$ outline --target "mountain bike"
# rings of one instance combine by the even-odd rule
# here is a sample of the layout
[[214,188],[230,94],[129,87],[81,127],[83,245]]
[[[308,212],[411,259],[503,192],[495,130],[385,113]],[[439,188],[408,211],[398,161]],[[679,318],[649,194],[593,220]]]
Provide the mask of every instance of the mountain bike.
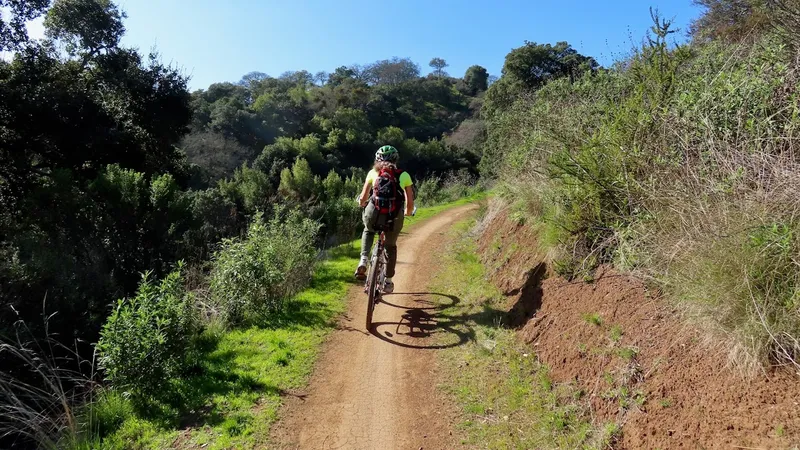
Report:
[[[366,328],[368,332],[371,328],[374,311],[376,305],[382,298],[386,274],[386,266],[388,259],[385,246],[385,232],[381,231],[369,262],[368,275],[365,285],[365,292],[368,296],[366,320]],[[412,212],[411,216],[415,216],[417,210],[416,205]]]

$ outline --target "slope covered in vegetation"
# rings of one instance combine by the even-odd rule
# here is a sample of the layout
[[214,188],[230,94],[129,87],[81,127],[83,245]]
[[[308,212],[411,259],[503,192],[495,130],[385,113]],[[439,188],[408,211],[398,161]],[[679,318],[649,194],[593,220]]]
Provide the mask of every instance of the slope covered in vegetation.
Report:
[[[751,374],[773,364],[799,368],[800,344],[800,239],[797,219],[800,170],[795,134],[798,129],[797,19],[800,6],[795,2],[705,1],[707,13],[694,24],[690,43],[674,44],[670,23],[655,15],[651,36],[627,59],[608,69],[584,71],[581,75],[551,79],[544,84],[529,84],[519,75],[517,58],[508,57],[502,78],[488,90],[484,107],[489,135],[481,165],[484,172],[500,178],[502,195],[512,203],[513,216],[540,230],[540,244],[552,269],[569,279],[588,277],[601,264],[612,264],[658,283],[685,313],[703,326],[712,342],[725,341],[733,366]],[[504,86],[517,86],[510,97]]]

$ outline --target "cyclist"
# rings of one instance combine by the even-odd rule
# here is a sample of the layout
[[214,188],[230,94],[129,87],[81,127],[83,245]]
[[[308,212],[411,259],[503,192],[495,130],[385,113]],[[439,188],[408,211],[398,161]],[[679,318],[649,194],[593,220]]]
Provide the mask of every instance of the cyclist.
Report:
[[388,259],[386,269],[386,277],[383,291],[387,293],[392,293],[394,289],[392,278],[395,274],[397,255],[397,240],[403,226],[403,199],[405,199],[405,215],[411,215],[414,208],[413,182],[409,174],[398,169],[399,153],[396,148],[387,145],[378,149],[375,155],[375,161],[373,169],[367,175],[359,200],[360,205],[364,210],[362,219],[365,227],[362,235],[361,256],[359,264],[355,273],[355,277],[362,281],[366,279],[367,264],[369,255],[376,232],[374,225],[378,212],[374,204],[370,199],[373,187],[382,169],[390,169],[395,174],[400,174],[396,176],[397,185],[397,195],[403,197],[400,201],[392,229],[385,231],[385,242]]

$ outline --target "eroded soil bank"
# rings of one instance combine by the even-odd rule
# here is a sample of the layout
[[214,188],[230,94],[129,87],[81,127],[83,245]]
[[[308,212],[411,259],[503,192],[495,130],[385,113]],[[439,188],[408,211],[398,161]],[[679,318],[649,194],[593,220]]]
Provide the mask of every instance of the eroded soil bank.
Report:
[[533,348],[540,360],[549,366],[555,382],[573,384],[586,396],[598,421],[616,420],[623,428],[616,448],[792,448],[800,444],[800,376],[784,370],[771,370],[752,379],[745,379],[728,367],[724,350],[710,346],[699,330],[681,321],[678,311],[656,292],[649,291],[641,281],[606,267],[599,269],[591,282],[566,280],[551,274],[538,253],[535,231],[510,219],[501,211],[485,224],[479,242],[480,256],[494,283],[503,290],[509,301],[508,323],[518,328],[518,336]]

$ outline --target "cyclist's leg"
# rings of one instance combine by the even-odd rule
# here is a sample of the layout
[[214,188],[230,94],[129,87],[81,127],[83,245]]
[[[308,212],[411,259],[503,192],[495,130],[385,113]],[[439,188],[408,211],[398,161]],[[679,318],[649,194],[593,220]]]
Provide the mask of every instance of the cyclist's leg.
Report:
[[404,221],[404,217],[402,211],[401,211],[395,221],[393,230],[385,233],[386,240],[385,241],[388,262],[387,260],[386,276],[391,279],[395,274],[397,258],[397,241],[403,227]]
[[374,223],[374,218],[376,211],[373,204],[370,202],[364,210],[362,217],[362,221],[364,225],[364,230],[362,234],[361,251],[361,258],[355,274],[358,279],[366,279],[366,262],[368,261],[371,249],[373,245],[375,234],[372,224]]
[[361,251],[361,256],[368,258],[372,248],[376,232],[373,227],[373,226],[377,212],[373,204],[369,203],[364,210],[362,217],[362,221],[364,225],[364,230],[362,234]]

